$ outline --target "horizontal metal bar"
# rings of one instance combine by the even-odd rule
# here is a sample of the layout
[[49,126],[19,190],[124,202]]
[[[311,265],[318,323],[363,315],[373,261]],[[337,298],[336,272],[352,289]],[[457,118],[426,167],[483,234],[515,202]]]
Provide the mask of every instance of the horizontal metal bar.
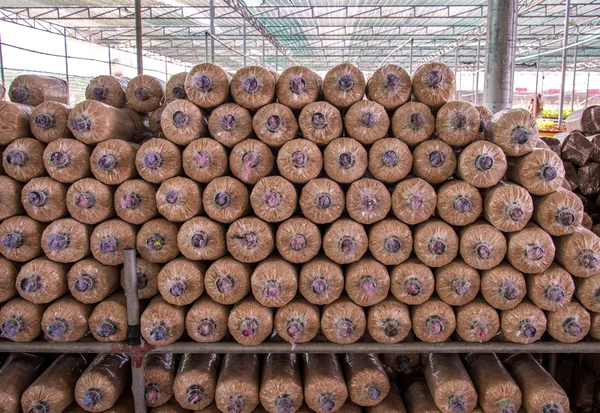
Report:
[[19,343],[7,341],[0,341],[0,352],[20,352],[43,353],[129,353],[129,348],[126,343],[103,343],[92,341],[70,342],[65,343],[59,342],[45,342],[39,341],[23,343]]

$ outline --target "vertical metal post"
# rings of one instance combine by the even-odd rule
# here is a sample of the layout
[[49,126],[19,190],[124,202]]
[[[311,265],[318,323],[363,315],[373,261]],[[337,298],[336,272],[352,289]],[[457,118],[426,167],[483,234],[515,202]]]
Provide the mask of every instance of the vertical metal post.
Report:
[[515,61],[516,33],[518,10],[518,0],[488,0],[486,45],[487,47],[483,104],[489,109],[496,112],[512,106]]
[[413,52],[414,40],[412,37],[410,40],[410,47],[409,66],[409,73],[412,77],[413,71],[413,67],[412,69],[413,63]]
[[167,58],[168,57],[164,56],[165,70],[165,82],[168,82],[169,78],[168,73],[168,67]]
[[538,103],[539,105],[538,98],[538,91],[539,71],[540,61],[541,41],[539,44],[537,57],[536,68],[536,78],[535,87],[534,108],[534,114],[538,114]]
[[[588,107],[589,91],[590,76],[591,70],[591,65],[588,65],[588,69],[586,87],[585,104],[585,108],[587,108]],[[1,48],[0,50],[0,56],[1,54]],[[4,82],[4,76],[3,78],[3,84]]]
[[247,25],[246,18],[246,9],[243,5],[242,8],[243,28],[243,66],[246,67],[247,65],[247,31],[246,27]]
[[208,41],[209,36],[208,32],[205,32],[205,63],[208,63],[209,61]]
[[215,23],[214,25],[215,17],[215,13],[214,0],[210,0],[209,2],[210,20],[210,31],[211,37],[210,41],[211,61],[214,65],[215,59],[215,43],[214,39],[215,33]]
[[265,66],[265,38],[263,35],[262,40],[262,65]]
[[[573,73],[573,77],[571,99],[571,111],[572,113],[574,109],[575,93],[576,83],[577,65],[578,51],[578,47],[574,45],[574,49],[573,66],[574,64]],[[576,43],[578,43],[579,39],[579,35],[576,38]]]
[[556,378],[557,362],[557,353],[551,353],[549,356],[549,366],[548,371],[552,377]]
[[570,10],[571,0],[566,0],[565,13],[564,29],[563,48],[562,52],[561,73],[561,83],[559,103],[559,110],[558,123],[559,129],[563,124],[563,109],[565,93],[566,70],[567,66],[567,55],[568,51],[567,47],[569,42],[569,30]]
[[481,38],[481,34],[479,34],[478,39],[476,55],[476,73],[475,86],[476,84],[475,91],[475,96],[474,103],[477,104],[479,100],[478,91],[479,93],[479,82],[480,60],[480,56]]
[[276,52],[275,67],[275,71],[278,72],[279,70],[279,51],[276,47]]
[[[3,58],[2,49],[2,45],[1,34],[0,36],[0,73],[2,84],[4,87],[5,85],[5,72]],[[589,73],[588,75],[588,83],[589,81]]]
[[67,85],[69,85],[69,73],[68,56],[67,39],[66,28],[63,29],[64,46],[65,66],[65,72]]
[[108,49],[108,61],[109,71],[109,75],[112,75],[112,65],[111,48],[109,44]]
[[137,67],[137,71],[138,75],[143,74],[143,65],[142,42],[142,25],[141,4],[141,0],[135,0],[135,25],[136,47]]
[[460,75],[458,65],[459,56],[458,53],[458,46],[455,50],[455,58],[454,67],[455,75],[457,82],[457,86],[455,90],[455,100],[459,100],[460,79]]

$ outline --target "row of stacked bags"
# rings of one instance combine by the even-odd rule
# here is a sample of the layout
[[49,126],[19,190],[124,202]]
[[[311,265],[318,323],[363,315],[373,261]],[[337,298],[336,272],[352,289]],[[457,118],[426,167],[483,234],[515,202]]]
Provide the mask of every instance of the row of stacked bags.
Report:
[[367,80],[355,66],[346,63],[332,68],[323,79],[305,67],[290,67],[276,79],[267,69],[253,66],[241,69],[232,77],[215,65],[200,64],[166,84],[145,74],[130,80],[101,75],[89,84],[86,100],[71,108],[60,102],[50,77],[18,77],[8,91],[13,102],[0,102],[0,143],[4,146],[0,182],[0,277],[3,306],[0,310],[1,336],[17,341],[31,341],[43,334],[48,340],[75,341],[90,333],[99,341],[123,341],[126,334],[126,314],[122,276],[123,249],[137,248],[138,295],[144,302],[141,324],[144,340],[156,346],[183,340],[210,342],[233,339],[245,345],[257,345],[275,332],[285,340],[297,344],[322,336],[332,342],[348,344],[361,339],[393,344],[411,337],[428,342],[501,340],[527,344],[541,339],[547,330],[549,340],[572,342],[600,335],[600,244],[579,197],[569,190],[562,159],[539,139],[535,118],[523,109],[508,109],[495,114],[466,102],[451,101],[455,91],[455,74],[446,66],[436,62],[419,67],[412,78],[399,66],[385,65]]
[[[468,413],[472,412],[497,413],[537,412],[570,413],[570,401],[566,392],[531,354],[518,354],[499,357],[494,354],[470,354],[462,356],[455,354],[381,354],[381,359],[372,354],[268,354],[263,357],[255,354],[229,354],[224,356],[213,354],[147,354],[144,358],[144,395],[146,404],[155,413],[181,413],[191,411],[238,413],[264,412],[273,413],[315,412],[368,413]],[[0,399],[4,413],[30,412],[74,413],[92,412],[132,413],[132,400],[130,389],[130,359],[123,354],[100,354],[94,357],[77,354],[62,355],[51,362],[34,354],[9,354],[0,369]]]

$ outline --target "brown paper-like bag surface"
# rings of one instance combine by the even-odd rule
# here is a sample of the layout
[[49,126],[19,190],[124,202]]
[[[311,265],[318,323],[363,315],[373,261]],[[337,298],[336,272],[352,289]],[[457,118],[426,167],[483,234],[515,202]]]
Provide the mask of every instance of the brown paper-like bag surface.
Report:
[[330,178],[337,182],[344,184],[350,183],[362,177],[366,171],[368,166],[368,157],[367,152],[363,145],[356,140],[351,138],[339,138],[330,142],[325,149],[323,157],[325,171]]
[[406,413],[407,411],[399,391],[395,384],[391,384],[389,392],[387,396],[382,402],[375,406],[371,406],[364,409],[365,413]]
[[586,278],[576,278],[575,283],[576,287],[575,292],[576,297],[583,307],[592,312],[600,312],[600,276],[597,275]]
[[114,216],[115,212],[113,205],[113,189],[101,182],[92,178],[85,178],[75,182],[71,185],[66,193],[66,206],[70,215],[81,223],[94,225],[106,220]]
[[433,139],[421,143],[413,150],[413,170],[416,176],[423,179],[432,184],[438,184],[449,178],[455,171],[457,163],[456,157],[451,147],[444,142],[438,139]]
[[130,381],[131,371],[129,356],[124,354],[98,354],[77,381],[75,388],[75,400],[81,407],[91,412],[102,412],[114,406]]
[[436,292],[439,298],[447,304],[454,306],[461,306],[466,304],[474,299],[478,293],[480,288],[480,282],[479,273],[473,268],[460,259],[457,259],[452,262],[442,267],[436,268],[435,272],[436,288]]
[[90,304],[98,303],[116,290],[119,285],[119,276],[117,267],[113,266],[106,266],[92,258],[87,258],[76,263],[70,268],[66,276],[67,284],[72,296],[83,303]]
[[487,125],[485,131],[485,139],[491,141],[501,147],[507,156],[522,156],[528,154],[534,149],[535,145],[538,140],[538,128],[535,117],[530,112],[523,108],[516,108],[512,109],[505,109],[495,114]]
[[224,103],[230,97],[229,82],[229,78],[226,72],[218,66],[210,63],[202,63],[191,68],[185,80],[185,91],[189,100],[203,109],[212,109]]
[[221,358],[218,354],[184,354],[180,361],[173,385],[174,398],[183,409],[202,410],[212,403],[213,404]]
[[405,104],[410,98],[412,86],[411,78],[405,69],[399,66],[391,64],[386,64],[379,68],[368,78],[366,86],[366,93],[369,99],[381,104],[388,111],[392,111]]
[[273,169],[275,160],[272,152],[266,144],[256,139],[246,139],[233,147],[229,157],[229,164],[232,174],[246,184],[253,185],[257,183],[259,179],[269,175]]
[[36,106],[45,101],[54,101],[67,104],[69,99],[68,85],[66,81],[57,77],[49,76],[23,74],[16,77],[11,84],[8,93],[11,101],[28,105]]
[[182,177],[174,177],[163,182],[156,193],[156,206],[159,213],[170,221],[175,222],[183,222],[201,213],[202,212],[201,193],[201,187],[195,182],[190,179]]
[[46,340],[58,342],[73,342],[78,340],[85,336],[89,331],[88,320],[94,306],[77,302],[73,297],[67,295],[54,302],[47,308],[42,317],[41,326],[45,334]]
[[314,72],[308,68],[303,66],[292,66],[285,69],[281,74],[277,80],[276,89],[276,93],[278,101],[293,110],[301,110],[308,104],[317,101],[321,95],[322,79]]
[[399,139],[391,138],[385,138],[379,140],[373,144],[369,151],[369,171],[373,177],[382,182],[387,183],[395,183],[400,181],[407,176],[411,169],[413,159],[410,150],[406,144]]
[[480,115],[479,141],[480,140],[484,140],[485,138],[484,133],[488,123],[490,122],[494,114],[491,110],[484,106],[475,106],[478,111]]
[[271,226],[263,221],[255,217],[248,217],[239,219],[230,225],[226,235],[227,249],[234,258],[245,263],[252,263],[261,261],[268,257],[274,248],[274,235]]
[[216,388],[215,401],[217,406],[221,412],[230,412],[235,411],[241,413],[250,413],[259,405],[260,367],[258,355],[254,354],[227,354],[223,359]]
[[454,180],[445,183],[440,186],[437,191],[437,215],[451,225],[458,226],[463,226],[473,223],[481,214],[483,209],[482,198],[477,188],[464,181]]
[[73,107],[69,116],[68,125],[75,138],[84,143],[89,144],[94,144],[111,139],[131,140],[135,131],[135,126],[134,122],[126,112],[98,101],[92,100],[88,100],[80,103]]
[[348,218],[343,218],[334,222],[325,232],[323,239],[323,249],[328,258],[340,264],[348,264],[359,260],[365,253],[368,247],[368,237],[362,225]]
[[177,244],[178,225],[165,219],[159,218],[147,222],[142,226],[137,234],[136,243],[137,251],[143,258],[156,263],[165,263],[175,258],[179,254],[179,250]]
[[141,113],[136,111],[130,107],[127,107],[120,109],[124,112],[129,116],[134,123],[134,132],[132,138],[132,142],[140,142],[155,137],[152,133],[149,128],[149,116],[145,113]]
[[140,177],[149,182],[159,184],[170,178],[179,175],[182,171],[181,148],[166,139],[151,139],[142,144],[136,153],[135,164]]
[[436,130],[439,138],[450,145],[461,147],[468,145],[479,137],[480,116],[475,106],[468,102],[458,101],[453,101],[445,104],[441,107],[436,116]]
[[348,397],[348,391],[340,363],[336,354],[305,354],[303,358],[304,399],[309,408],[314,412],[321,413],[334,412],[340,410]]
[[96,145],[90,157],[90,168],[96,179],[108,185],[117,185],[122,183],[137,176],[137,171],[135,165],[135,155],[140,145],[118,139],[110,139]]
[[591,324],[590,313],[574,300],[554,312],[547,312],[548,322],[548,333],[556,340],[565,343],[572,343],[580,341],[588,334]]
[[228,147],[232,147],[238,143],[250,137],[252,133],[252,118],[250,112],[246,109],[234,103],[226,103],[213,110],[208,120],[208,129],[212,137],[221,144]]
[[565,170],[562,161],[558,155],[551,150],[541,149],[535,149],[535,150],[519,158],[510,158],[507,176],[510,180],[526,188],[531,194],[538,195],[546,195],[555,191],[560,187],[565,177]]
[[54,261],[59,262],[69,263],[78,261],[90,254],[90,247],[89,242],[91,230],[90,226],[83,224],[71,218],[64,218],[54,221],[48,225],[42,234],[41,244],[43,250],[47,257]]
[[394,136],[409,146],[413,147],[430,138],[435,130],[435,117],[433,116],[429,107],[422,103],[416,102],[408,102],[396,110],[391,120],[391,126]]
[[168,102],[178,99],[188,99],[185,91],[185,81],[187,76],[187,72],[181,72],[171,76],[166,84],[165,99]]
[[35,107],[30,116],[30,125],[32,134],[39,140],[45,143],[49,143],[60,138],[72,138],[73,136],[68,127],[68,120],[71,109],[67,105],[57,102],[47,101]]
[[347,135],[355,139],[363,144],[371,144],[385,137],[390,127],[390,120],[385,108],[380,104],[374,101],[366,100],[360,100],[352,105],[345,114],[344,119],[344,124]]
[[[105,411],[104,413],[127,413],[131,412],[134,408],[134,401],[131,392],[125,391],[121,397],[113,407]],[[79,413],[78,411],[74,413]],[[180,412],[175,412],[178,413]]]
[[143,366],[144,370],[145,396],[146,406],[155,407],[165,404],[173,395],[173,383],[175,378],[177,365],[175,356],[169,352],[164,354],[148,354],[144,356]]
[[89,328],[95,339],[101,342],[120,342],[125,341],[127,333],[127,311],[125,294],[121,291],[117,291],[96,305],[88,320]]
[[4,304],[0,310],[0,325],[1,331],[0,335],[5,338],[15,342],[28,342],[33,340],[40,336],[42,332],[41,325],[41,320],[47,305],[32,303],[21,298],[15,298]]
[[356,102],[362,99],[365,93],[366,83],[363,73],[355,66],[349,63],[342,63],[331,68],[325,75],[323,83],[323,96],[325,100],[339,109],[346,109]]
[[207,183],[218,177],[222,176],[228,171],[228,159],[224,146],[213,139],[207,138],[200,138],[189,143],[184,150],[182,154],[182,161],[185,174],[190,178],[201,183]]
[[556,249],[553,241],[549,234],[533,223],[529,223],[525,228],[517,232],[509,234],[507,238],[507,259],[516,269],[524,273],[537,273],[545,271],[552,263],[554,259]]
[[275,79],[267,69],[259,66],[248,66],[238,70],[232,78],[230,88],[232,97],[235,102],[241,106],[251,111],[255,111],[275,100]]
[[277,155],[277,166],[280,174],[289,181],[296,184],[304,184],[318,177],[323,167],[323,160],[321,152],[316,144],[306,139],[294,139],[282,145]]
[[49,177],[32,178],[28,183],[24,185],[21,194],[21,203],[24,208],[26,213],[32,218],[38,221],[48,223],[64,217],[67,213],[65,201],[67,190],[67,186]]
[[456,309],[456,321],[457,325],[456,330],[461,339],[468,342],[486,342],[492,339],[498,333],[500,326],[500,322],[498,314],[495,309],[480,298],[475,298],[474,300]]
[[20,182],[27,182],[34,178],[46,175],[43,162],[39,162],[43,157],[43,153],[45,148],[44,144],[37,140],[32,138],[19,138],[7,145],[2,155],[2,167],[6,175]]
[[297,264],[309,261],[317,255],[321,248],[321,234],[318,227],[306,218],[296,217],[292,217],[279,225],[276,234],[276,243],[277,249],[280,254],[286,261]]
[[513,343],[528,344],[540,340],[546,330],[547,320],[544,312],[527,300],[525,300],[512,309],[501,311],[501,327],[504,337]]
[[285,340],[292,343],[302,343],[311,341],[318,333],[320,326],[320,308],[316,305],[310,303],[303,298],[299,297],[294,299],[284,306],[277,309],[274,320],[275,328],[279,336]]
[[488,188],[496,185],[505,174],[507,169],[507,163],[505,155],[500,147],[488,141],[481,140],[472,143],[462,150],[458,157],[457,172],[460,178],[478,188]]
[[[140,257],[136,257],[136,268],[138,292],[138,299],[144,299],[151,298],[158,294],[158,274],[162,266],[150,262]],[[124,270],[122,268],[120,279],[121,287],[125,289]]]
[[575,288],[575,284],[570,274],[563,268],[557,264],[553,263],[548,269],[540,273],[526,275],[528,298],[537,306],[544,310],[551,311],[556,311],[563,307],[571,301]]
[[173,260],[164,265],[158,275],[158,282],[159,290],[163,298],[168,302],[175,305],[182,306],[190,304],[196,300],[204,291],[204,283],[203,278],[206,267],[203,262],[193,261],[181,257]]
[[[382,362],[385,366],[390,368],[394,372],[405,374],[410,374],[420,369],[421,365],[421,354],[415,353],[410,353],[406,354],[402,353],[386,353],[381,355]],[[406,341],[414,341],[414,336],[412,334],[408,336]]]
[[243,216],[247,215],[250,210],[249,193],[247,187],[241,182],[232,177],[224,176],[212,180],[205,188],[203,192],[202,204],[207,215],[218,222],[227,223],[231,223]]
[[208,131],[206,118],[207,114],[190,101],[181,99],[177,99],[172,101],[166,106],[161,115],[161,126],[164,134],[167,139],[175,144],[184,146],[196,139],[206,136]]
[[4,258],[0,257],[0,303],[5,302],[18,295],[17,288],[15,282],[18,272],[12,262]]
[[330,179],[324,178],[318,178],[310,181],[303,186],[299,201],[302,212],[305,217],[317,224],[325,224],[333,222],[340,217],[344,210],[345,206],[345,197],[344,192],[339,184]]
[[247,297],[236,304],[231,311],[229,315],[228,324],[229,330],[234,339],[240,344],[250,346],[259,344],[269,337],[273,329],[273,318],[274,312],[272,308],[263,306],[253,297]]
[[380,361],[375,354],[345,354],[342,359],[342,365],[347,383],[349,396],[352,401],[361,406],[373,406],[378,404],[386,398],[390,388],[389,380]]
[[31,137],[30,122],[31,114],[34,108],[28,105],[10,102],[0,102],[0,130],[2,133],[2,138],[0,138],[0,144],[6,145],[18,138]]
[[186,314],[185,323],[187,333],[192,339],[198,342],[216,342],[222,340],[229,330],[227,324],[230,311],[230,307],[213,301],[208,295],[203,295],[194,303]]
[[21,297],[35,304],[46,304],[51,302],[60,297],[68,291],[66,274],[68,269],[65,264],[54,262],[44,257],[32,260],[23,265],[20,269],[15,281],[16,288]]
[[533,213],[534,208],[531,196],[527,190],[520,186],[513,184],[502,182],[486,191],[484,199],[484,209],[483,214],[487,221],[499,230],[505,232],[512,232],[521,230],[529,221]]
[[319,256],[303,264],[299,275],[299,293],[312,304],[321,305],[330,304],[339,298],[343,291],[345,282],[341,266],[323,256]]
[[375,259],[385,265],[398,265],[407,259],[412,251],[413,243],[412,234],[408,226],[396,219],[389,218],[372,225],[368,233],[369,243],[369,250]]
[[271,176],[261,178],[253,187],[250,197],[250,202],[254,213],[260,218],[268,222],[280,222],[289,218],[297,208],[298,200],[296,189],[291,183],[281,176]]
[[598,105],[590,105],[590,106],[572,113],[567,117],[565,124],[568,131],[581,131],[587,134],[592,134],[598,131],[600,128],[597,122],[600,115],[600,110]]
[[429,389],[436,404],[441,411],[446,413],[471,412],[477,405],[478,396],[474,386],[466,370],[457,354],[428,354],[424,364],[424,375]]
[[26,262],[42,254],[41,243],[41,237],[44,229],[44,225],[26,216],[14,216],[3,221],[0,225],[0,253],[6,258],[12,261],[22,262]]
[[20,197],[23,184],[7,176],[2,175],[0,178],[0,219],[4,220],[13,216],[26,213],[25,212],[20,201]]
[[295,412],[302,405],[303,399],[303,389],[302,378],[300,370],[300,360],[296,354],[269,354],[263,359],[262,366],[262,375],[260,389],[260,399],[263,406],[269,413]]
[[32,354],[24,353],[11,353],[0,368],[0,378],[3,384],[0,390],[0,400],[2,400],[3,408],[5,413],[18,413],[22,410],[20,401],[23,393],[33,382],[42,371],[44,364],[44,360]]
[[456,81],[454,73],[449,67],[442,63],[429,63],[419,67],[415,72],[413,76],[413,93],[417,101],[425,104],[433,109],[437,109],[452,99],[455,93],[456,85]]
[[600,313],[591,313],[590,329],[589,334],[591,337],[597,340],[600,339]]
[[126,97],[128,105],[133,109],[139,112],[150,112],[156,109],[164,103],[165,97],[165,82],[149,75],[138,75],[129,81],[126,90]]
[[143,338],[149,343],[153,345],[168,345],[178,340],[182,335],[185,329],[184,318],[185,320],[186,307],[173,305],[168,303],[160,296],[156,296],[150,302],[141,315],[140,326]]
[[210,297],[217,302],[226,305],[235,304],[247,295],[250,291],[250,279],[252,272],[252,266],[240,262],[229,256],[227,256],[212,263],[206,271],[204,278],[205,290]]
[[350,300],[350,298],[344,295],[332,303],[325,306],[322,311],[321,322],[321,327],[322,331],[328,340],[340,344],[350,344],[357,341],[364,334],[366,327],[366,318],[364,309]]
[[504,262],[489,270],[481,271],[481,293],[485,300],[493,307],[500,310],[508,310],[513,308],[519,304],[526,295],[526,282],[523,274],[515,269],[508,262]]
[[566,235],[575,231],[575,229],[581,225],[583,218],[583,205],[581,200],[575,193],[559,187],[556,191],[540,198],[536,199],[533,217],[536,222],[547,232],[553,236],[557,236]]
[[554,134],[554,139],[558,140],[558,148],[560,148],[558,155],[565,160],[570,162],[577,166],[582,166],[590,159],[591,155],[594,150],[594,146],[590,139],[586,138],[585,135],[578,131],[573,131],[569,132],[565,132]]
[[367,256],[347,266],[345,275],[346,283],[346,291],[349,297],[357,304],[361,306],[366,307],[376,304],[386,298],[389,291],[390,279],[389,274],[385,266],[371,257]]
[[425,264],[431,267],[440,267],[449,263],[457,256],[459,244],[457,235],[450,225],[438,219],[431,219],[426,222],[420,224],[415,228],[413,233],[414,243],[414,252],[417,258]]
[[407,390],[404,397],[408,413],[439,413],[440,411],[437,407],[426,383],[422,380],[417,380]]
[[433,293],[435,288],[435,282],[432,270],[417,259],[410,259],[394,267],[391,273],[391,283],[390,288],[393,295],[400,301],[406,304],[411,305],[421,304],[428,300]]
[[85,96],[87,100],[97,100],[114,107],[121,108],[126,105],[126,90],[129,79],[124,77],[103,75],[95,77],[91,80],[86,89]]
[[600,257],[600,238],[594,233],[584,228],[580,227],[571,234],[556,238],[556,261],[574,276],[583,278],[595,275],[600,274],[600,267],[599,263]]
[[436,297],[432,297],[424,303],[411,307],[411,318],[414,334],[422,341],[433,343],[438,342],[442,342],[448,339],[454,331],[456,327],[456,322],[455,315],[451,307]]
[[264,306],[269,307],[280,307],[286,304],[292,300],[296,294],[298,283],[298,272],[296,267],[278,256],[273,256],[262,261],[257,265],[251,277],[251,284],[252,292],[257,301]]
[[95,227],[90,237],[90,247],[93,257],[104,265],[118,265],[123,263],[123,250],[129,248],[135,248],[136,232],[136,227],[119,219],[112,219],[99,224]]
[[462,228],[459,234],[460,242],[459,252],[464,261],[469,265],[479,270],[485,270],[490,269],[500,264],[506,255],[507,249],[506,237],[496,228],[482,220],[479,220],[472,224]]
[[303,137],[313,142],[318,145],[325,145],[342,135],[343,127],[343,120],[339,110],[334,106],[329,103],[322,101],[310,103],[303,108],[299,116],[298,123]]
[[393,297],[387,297],[386,299],[372,306],[367,309],[367,326],[370,336],[378,342],[390,344],[400,342],[406,338],[411,329],[410,313],[407,305],[398,301]]
[[254,115],[252,121],[253,129],[257,137],[263,142],[271,147],[280,147],[285,143],[297,137],[299,127],[295,117],[290,108],[280,103],[272,103],[259,109]]
[[391,196],[384,184],[377,180],[368,178],[363,178],[352,183],[346,193],[346,209],[351,218],[360,223],[365,224],[372,224],[381,220],[387,216],[391,208]]

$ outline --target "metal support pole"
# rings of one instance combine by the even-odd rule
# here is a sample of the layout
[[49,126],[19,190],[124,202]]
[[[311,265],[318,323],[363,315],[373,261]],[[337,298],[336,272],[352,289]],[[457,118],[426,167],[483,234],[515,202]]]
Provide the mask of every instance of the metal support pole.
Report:
[[109,71],[109,75],[112,75],[112,65],[111,48],[109,44],[108,49],[108,61]]
[[[574,64],[573,73],[573,78],[571,96],[571,112],[573,112],[574,108],[575,95],[576,81],[577,67],[578,49],[576,45],[574,48],[573,66]],[[579,36],[577,36],[576,40],[576,44],[579,40]]]
[[[215,17],[215,13],[214,0],[210,0],[209,2],[210,16],[210,34],[215,37],[215,23],[214,25]],[[210,44],[211,58],[210,62],[214,64],[215,60],[215,46],[214,37],[211,37]]]
[[243,28],[243,66],[246,67],[247,65],[247,30],[246,25],[247,27],[246,16],[246,8],[244,7],[242,8]]
[[485,72],[486,73],[483,104],[494,113],[512,106],[512,98],[514,78],[517,18],[518,14],[518,0],[488,0],[487,34],[486,38],[487,52]]
[[[591,66],[588,66],[587,80],[586,87],[585,104],[585,108],[587,108],[588,107],[589,91],[590,76],[591,70]],[[0,50],[0,56],[1,54],[1,48]],[[4,82],[4,76],[3,78],[3,84]]]
[[143,65],[142,42],[142,27],[141,4],[141,0],[135,0],[135,33],[136,47],[137,67],[137,71],[138,75],[143,74]]
[[209,61],[208,40],[209,36],[208,32],[205,32],[205,63],[208,63]]
[[280,50],[276,49],[276,53],[275,66],[275,71],[278,72],[279,70],[279,51]]
[[63,29],[64,45],[65,67],[65,72],[67,85],[69,85],[69,73],[68,56],[67,39],[66,28]]
[[262,41],[262,65],[265,66],[265,39],[263,36]]
[[414,38],[411,38],[410,43],[410,47],[409,66],[409,73],[412,77],[413,71],[413,67],[412,69],[413,63],[413,52],[414,42]]
[[557,353],[551,353],[549,357],[549,360],[548,371],[552,377],[556,378],[557,362]]
[[[4,87],[5,85],[5,74],[3,58],[2,49],[2,44],[1,35],[0,37],[0,73],[2,84]],[[589,81],[589,73],[588,75],[588,83]]]
[[558,123],[559,129],[563,124],[563,109],[565,93],[566,70],[567,68],[567,54],[568,52],[566,48],[568,46],[569,38],[569,30],[570,10],[571,0],[566,0],[564,28],[563,48],[562,52],[561,73],[561,83],[559,103],[559,110]]
[[455,57],[454,68],[456,80],[458,80],[456,89],[455,90],[455,100],[459,100],[459,93],[460,85],[459,87],[460,81],[460,75],[458,65],[458,58],[459,60],[458,51],[458,46],[455,50]]
[[479,89],[479,82],[480,60],[480,55],[481,37],[481,33],[478,38],[477,48],[476,55],[476,73],[475,86],[476,84],[475,91],[475,96],[474,103],[477,104],[479,100],[479,95],[478,97]]
[[538,114],[538,106],[539,102],[538,97],[538,91],[539,71],[540,61],[541,41],[538,48],[537,60],[536,65],[536,78],[535,87],[534,108],[534,114]]
[[168,67],[167,58],[168,57],[164,56],[165,68],[165,82],[168,82],[169,79],[168,74]]

